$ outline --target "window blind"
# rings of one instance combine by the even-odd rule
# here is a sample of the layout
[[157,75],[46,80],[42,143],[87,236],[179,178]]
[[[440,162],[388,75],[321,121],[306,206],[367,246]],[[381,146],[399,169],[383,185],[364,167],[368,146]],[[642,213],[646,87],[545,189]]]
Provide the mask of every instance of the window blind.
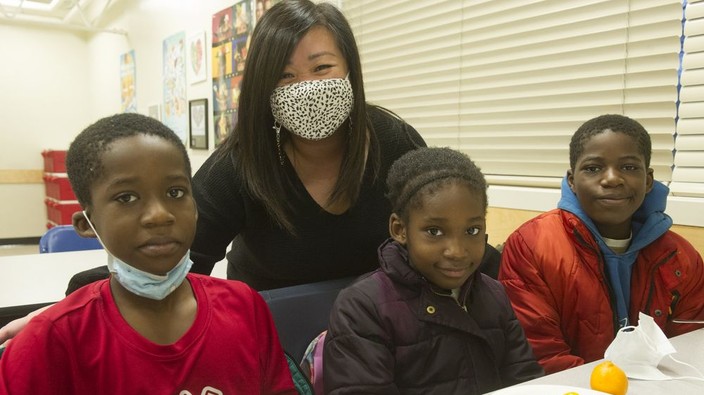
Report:
[[600,0],[564,1],[505,0],[445,0],[425,1],[403,0],[341,0],[341,6],[355,33],[360,50],[368,100],[395,111],[417,129],[430,145],[451,147],[467,153],[480,165],[490,185],[557,187],[569,166],[568,149],[570,136],[587,119],[606,113],[620,113],[637,119],[650,131],[653,142],[652,165],[657,179],[670,182],[672,173],[682,12],[681,2],[674,0],[642,0],[622,1]]
[[680,96],[679,117],[677,124],[674,167],[671,188],[672,194],[676,196],[704,197],[704,1],[690,1],[686,3],[685,12],[684,33]]

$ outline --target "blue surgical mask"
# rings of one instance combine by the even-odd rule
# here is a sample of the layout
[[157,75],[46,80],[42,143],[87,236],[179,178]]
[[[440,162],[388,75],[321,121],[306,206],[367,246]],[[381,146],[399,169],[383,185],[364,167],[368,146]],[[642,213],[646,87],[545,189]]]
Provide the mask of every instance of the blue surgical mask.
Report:
[[164,275],[157,275],[137,269],[116,257],[107,249],[88,217],[85,211],[82,212],[100,242],[106,250],[108,257],[107,265],[110,272],[113,273],[118,282],[129,291],[140,296],[156,300],[162,300],[180,286],[190,269],[193,263],[190,259],[190,251],[189,249],[176,266]]

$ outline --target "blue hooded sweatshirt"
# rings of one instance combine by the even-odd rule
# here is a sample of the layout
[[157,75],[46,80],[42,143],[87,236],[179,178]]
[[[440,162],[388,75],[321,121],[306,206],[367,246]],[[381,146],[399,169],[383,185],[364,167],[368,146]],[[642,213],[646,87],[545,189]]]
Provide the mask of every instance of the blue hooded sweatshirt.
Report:
[[646,194],[644,201],[632,217],[632,240],[626,251],[619,255],[608,247],[593,222],[583,210],[577,196],[570,188],[565,177],[562,182],[561,191],[561,198],[558,204],[558,208],[572,213],[584,222],[598,244],[605,262],[605,270],[616,300],[617,315],[621,328],[628,325],[628,312],[630,304],[630,296],[632,267],[636,260],[639,251],[657,239],[669,230],[672,224],[672,220],[665,212],[669,188],[658,181],[654,181],[652,190]]

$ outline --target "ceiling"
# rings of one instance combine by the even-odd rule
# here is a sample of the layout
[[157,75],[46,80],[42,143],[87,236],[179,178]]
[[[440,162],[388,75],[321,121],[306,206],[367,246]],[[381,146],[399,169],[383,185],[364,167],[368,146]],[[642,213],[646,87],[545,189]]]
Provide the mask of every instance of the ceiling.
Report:
[[0,0],[0,23],[9,23],[92,32],[107,32],[121,34],[126,34],[122,31],[111,29],[103,29],[100,24],[102,18],[109,9],[119,1],[115,0]]

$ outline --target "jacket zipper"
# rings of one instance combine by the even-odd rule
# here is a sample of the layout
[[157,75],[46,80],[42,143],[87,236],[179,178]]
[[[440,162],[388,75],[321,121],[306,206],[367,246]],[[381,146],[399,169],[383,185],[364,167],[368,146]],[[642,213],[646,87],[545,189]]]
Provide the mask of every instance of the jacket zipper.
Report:
[[466,305],[461,304],[458,299],[456,299],[450,295],[442,294],[437,292],[431,287],[430,286],[431,292],[432,292],[437,295],[443,297],[448,297],[452,299],[456,304],[466,312],[467,312],[467,310]]

